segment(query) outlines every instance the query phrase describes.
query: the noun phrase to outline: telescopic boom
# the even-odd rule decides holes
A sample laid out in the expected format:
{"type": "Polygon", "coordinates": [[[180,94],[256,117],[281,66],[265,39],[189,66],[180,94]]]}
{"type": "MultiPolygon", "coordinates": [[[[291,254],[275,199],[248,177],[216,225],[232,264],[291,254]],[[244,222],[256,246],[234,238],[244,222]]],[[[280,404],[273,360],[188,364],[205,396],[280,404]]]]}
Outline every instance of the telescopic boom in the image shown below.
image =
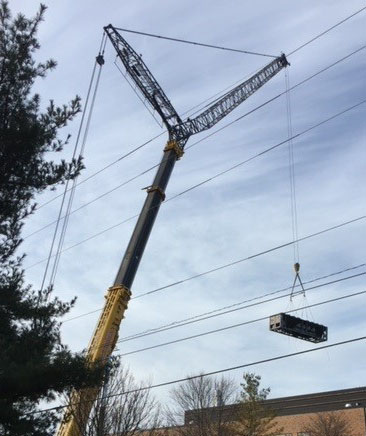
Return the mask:
{"type": "MultiPolygon", "coordinates": [[[[154,110],[158,112],[168,131],[168,141],[164,149],[162,159],[152,184],[147,190],[147,196],[114,282],[113,286],[109,288],[105,296],[106,301],[90,345],[87,354],[90,365],[98,363],[106,364],[115,346],[118,336],[119,327],[122,320],[130,298],[132,285],[147,242],[161,204],[165,198],[165,191],[176,161],[182,157],[185,144],[190,136],[211,128],[279,72],[289,64],[284,54],[275,59],[250,78],[234,88],[195,118],[182,121],[168,98],[141,58],[113,26],[108,24],[104,29],[116,51],[127,72],[154,110]]],[[[73,392],[63,421],[58,432],[58,436],[83,436],[86,427],[89,415],[101,387],[96,387],[73,392]]]]}

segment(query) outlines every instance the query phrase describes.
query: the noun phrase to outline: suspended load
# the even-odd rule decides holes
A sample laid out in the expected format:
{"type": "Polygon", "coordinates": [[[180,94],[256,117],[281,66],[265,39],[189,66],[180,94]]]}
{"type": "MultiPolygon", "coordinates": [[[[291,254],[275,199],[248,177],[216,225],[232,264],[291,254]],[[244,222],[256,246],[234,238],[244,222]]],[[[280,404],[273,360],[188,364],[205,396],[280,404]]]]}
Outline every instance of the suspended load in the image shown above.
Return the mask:
{"type": "Polygon", "coordinates": [[[271,331],[287,335],[315,343],[327,341],[328,335],[328,329],[326,326],[283,313],[281,313],[270,316],[270,323],[269,327],[271,331]]]}
{"type": "MultiPolygon", "coordinates": [[[[270,316],[269,329],[274,332],[280,333],[311,342],[316,343],[327,341],[328,337],[328,329],[326,326],[319,324],[290,315],[285,312],[270,316]]],[[[305,298],[305,290],[299,273],[300,269],[300,265],[297,261],[294,265],[295,277],[290,296],[290,300],[291,302],[294,295],[302,294],[305,298]],[[294,293],[297,280],[299,283],[301,290],[294,293]]]]}

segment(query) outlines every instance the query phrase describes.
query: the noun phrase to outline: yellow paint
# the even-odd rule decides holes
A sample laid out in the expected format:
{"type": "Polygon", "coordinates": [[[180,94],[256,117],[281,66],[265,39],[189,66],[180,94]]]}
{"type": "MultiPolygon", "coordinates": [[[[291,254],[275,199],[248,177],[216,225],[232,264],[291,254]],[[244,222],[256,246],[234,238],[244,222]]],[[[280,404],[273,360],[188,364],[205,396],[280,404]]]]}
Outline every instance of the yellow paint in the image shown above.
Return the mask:
{"type": "MultiPolygon", "coordinates": [[[[114,348],[118,337],[119,326],[124,316],[131,294],[130,290],[123,285],[119,285],[109,288],[105,297],[106,301],[103,311],[101,315],[87,353],[87,358],[91,365],[99,362],[106,363],[114,348]]],[[[88,419],[91,409],[99,391],[99,387],[95,387],[73,392],[70,398],[70,403],[67,409],[62,423],[57,433],[57,436],[82,436],[83,430],[88,419]]]]}

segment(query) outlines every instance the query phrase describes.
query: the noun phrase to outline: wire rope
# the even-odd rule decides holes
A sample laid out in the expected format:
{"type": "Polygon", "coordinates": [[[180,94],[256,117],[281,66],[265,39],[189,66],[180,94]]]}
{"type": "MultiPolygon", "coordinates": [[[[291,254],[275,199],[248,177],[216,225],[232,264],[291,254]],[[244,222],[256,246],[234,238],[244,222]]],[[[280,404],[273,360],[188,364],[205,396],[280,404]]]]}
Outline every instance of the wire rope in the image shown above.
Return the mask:
{"type": "Polygon", "coordinates": [[[133,30],[123,28],[113,27],[118,30],[129,33],[141,35],[150,37],[155,38],[167,40],[175,42],[183,43],[191,45],[199,46],[227,51],[236,52],[244,54],[256,55],[264,57],[276,58],[277,56],[273,55],[260,53],[258,52],[243,50],[214,45],[193,41],[175,38],[154,34],[133,30]]]}
{"type": "MultiPolygon", "coordinates": [[[[62,218],[61,217],[66,198],[66,195],[68,191],[69,179],[65,183],[64,191],[57,197],[62,197],[61,205],[60,206],[57,219],[51,224],[56,223],[50,247],[46,265],[44,273],[42,279],[40,290],[42,291],[44,287],[52,255],[58,232],[59,225],[62,218]]],[[[93,67],[91,77],[88,88],[85,106],[82,116],[77,135],[73,152],[72,159],[75,158],[78,147],[82,129],[84,124],[86,110],[87,108],[94,79],[97,65],[97,63],[95,60],[93,67]]],[[[102,41],[101,46],[104,39],[104,32],[103,34],[102,41]]]]}
{"type": "MultiPolygon", "coordinates": [[[[125,32],[161,39],[182,43],[193,45],[206,47],[229,51],[255,55],[274,58],[278,56],[273,55],[244,50],[236,49],[225,47],[202,43],[196,41],[192,41],[176,38],[169,37],[162,35],[153,34],[145,32],[122,28],[115,27],[115,29],[125,32]]],[[[352,18],[362,12],[366,9],[366,7],[363,7],[338,22],[310,39],[293,50],[289,52],[287,56],[291,56],[292,55],[313,42],[331,31],[352,18]]]]}
{"type": "MultiPolygon", "coordinates": [[[[289,177],[291,204],[291,212],[292,232],[293,240],[298,240],[298,230],[297,207],[296,192],[295,173],[294,150],[293,136],[292,117],[289,73],[286,68],[285,72],[286,94],[286,110],[287,116],[288,144],[289,177]]],[[[293,246],[293,252],[294,264],[299,261],[299,247],[296,242],[293,246]]]]}
{"type": "MultiPolygon", "coordinates": [[[[69,222],[71,211],[76,189],[78,176],[73,180],[69,196],[69,198],[61,232],[55,258],[50,280],[50,285],[54,284],[56,277],[61,256],[63,246],[69,222]]],[[[79,158],[82,158],[84,155],[85,148],[90,126],[91,119],[93,112],[102,69],[102,66],[100,65],[97,77],[89,112],[83,139],[81,149],[79,154],[79,158]]],[[[101,54],[104,55],[104,48],[101,54]]],[[[65,188],[65,192],[67,192],[67,188],[65,188]]]]}

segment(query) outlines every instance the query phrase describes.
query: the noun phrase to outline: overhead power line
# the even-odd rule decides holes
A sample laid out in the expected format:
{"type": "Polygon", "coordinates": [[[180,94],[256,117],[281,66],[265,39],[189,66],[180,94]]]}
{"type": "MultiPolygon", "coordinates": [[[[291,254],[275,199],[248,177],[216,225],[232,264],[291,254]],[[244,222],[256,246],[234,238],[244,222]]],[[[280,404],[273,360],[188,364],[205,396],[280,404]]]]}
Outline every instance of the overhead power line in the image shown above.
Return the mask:
{"type": "MultiPolygon", "coordinates": [[[[118,354],[120,357],[166,346],[212,334],[217,333],[242,326],[254,323],[268,319],[269,315],[252,320],[239,323],[197,334],[155,345],[142,348],[125,353],[118,354]]],[[[306,309],[341,300],[361,295],[366,293],[366,291],[362,291],[345,295],[347,296],[338,297],[321,302],[286,311],[284,313],[289,313],[296,312],[300,310],[306,309]]],[[[307,288],[306,292],[322,288],[326,286],[366,275],[366,272],[361,273],[335,280],[307,288]]],[[[294,295],[291,293],[275,297],[274,297],[244,306],[236,310],[240,310],[264,304],[282,299],[294,295]]],[[[110,343],[105,343],[96,349],[107,347],[110,343]]],[[[216,317],[222,314],[216,314],[206,318],[205,319],[216,317]]],[[[179,327],[193,323],[195,321],[192,321],[178,326],[179,327]]],[[[148,334],[129,339],[138,339],[148,335],[148,334]]],[[[177,326],[175,326],[161,330],[163,331],[170,330],[177,326]]],[[[126,342],[122,339],[117,341],[117,343],[126,342]]],[[[159,333],[162,331],[158,331],[155,333],[159,333]]],[[[302,290],[300,293],[303,294],[302,290]]]]}
{"type": "MultiPolygon", "coordinates": [[[[150,346],[130,351],[125,353],[117,354],[118,356],[123,357],[129,355],[135,354],[146,351],[182,342],[225,331],[233,329],[239,327],[255,323],[269,319],[268,318],[273,314],[247,321],[211,330],[193,335],[150,346]]],[[[311,308],[347,299],[353,297],[362,295],[366,293],[366,291],[362,291],[354,293],[345,295],[343,296],[308,305],[295,309],[284,311],[284,313],[291,313],[296,312],[300,310],[311,308]]],[[[288,294],[283,296],[275,297],[264,302],[263,303],[272,301],[284,298],[289,296],[292,294],[288,294]]],[[[320,285],[311,288],[305,289],[308,291],[326,285],[335,283],[337,281],[333,281],[326,284],[320,285]]],[[[359,275],[365,275],[366,273],[363,273],[359,275]]]]}
{"type": "MultiPolygon", "coordinates": [[[[167,328],[174,326],[179,327],[185,325],[186,322],[198,322],[205,319],[211,315],[221,311],[218,315],[230,313],[232,308],[261,299],[287,291],[292,289],[292,286],[268,292],[264,294],[229,305],[180,320],[174,321],[168,324],[162,325],[162,326],[146,330],[124,337],[120,338],[119,342],[124,342],[142,336],[148,335],[151,333],[163,331],[167,328]],[[229,312],[222,312],[227,310],[229,312]]],[[[366,262],[358,265],[340,270],[323,276],[318,277],[302,283],[305,285],[337,275],[357,269],[366,266],[366,262]]],[[[64,325],[64,323],[78,319],[101,311],[104,308],[99,308],[67,319],[62,322],[64,325]]],[[[233,309],[233,311],[242,309],[241,308],[233,309]]],[[[296,285],[297,288],[300,285],[296,285]]]]}
{"type": "MultiPolygon", "coordinates": [[[[246,257],[238,259],[232,262],[224,264],[206,271],[193,275],[189,277],[169,284],[144,293],[139,294],[131,298],[133,299],[140,298],[144,296],[150,295],[172,287],[192,280],[227,268],[241,263],[261,256],[267,254],[292,245],[294,241],[289,241],[289,242],[275,246],[266,250],[257,253],[246,257]]],[[[295,242],[299,242],[319,236],[330,231],[335,230],[350,224],[366,219],[366,215],[364,215],[348,221],[347,221],[331,227],[326,228],[317,232],[310,234],[300,238],[295,242]]]]}
{"type": "MultiPolygon", "coordinates": [[[[98,175],[111,167],[117,163],[123,160],[133,154],[139,150],[152,142],[156,139],[163,135],[165,131],[155,136],[124,154],[117,159],[108,164],[77,183],[76,186],[78,186],[84,183],[98,175]]],[[[49,200],[37,206],[36,211],[51,203],[64,194],[62,193],[53,197],[49,200]]],[[[24,239],[30,236],[32,236],[28,234],[24,239]]],[[[54,223],[53,221],[50,225],[54,223]]]]}
{"type": "MultiPolygon", "coordinates": [[[[245,309],[265,302],[272,301],[272,299],[263,300],[264,298],[278,294],[292,289],[292,286],[286,288],[269,292],[240,302],[217,309],[192,317],[177,321],[175,321],[165,325],[130,335],[119,339],[117,343],[122,343],[159,333],[176,328],[199,322],[245,309]],[[260,299],[259,303],[256,302],[260,299]]],[[[344,273],[345,271],[349,271],[366,265],[366,263],[358,266],[350,268],[334,273],[304,282],[302,283],[305,285],[336,275],[344,273]]],[[[346,277],[346,279],[357,277],[366,273],[362,273],[346,277]]],[[[318,287],[307,288],[309,289],[314,289],[318,287]]],[[[283,296],[274,298],[283,298],[283,296]]],[[[287,294],[284,296],[291,295],[292,294],[287,294]]],[[[329,283],[335,283],[336,281],[329,283]]],[[[296,285],[297,288],[300,285],[296,285]]],[[[79,315],[80,318],[83,315],[79,315]]],[[[66,320],[68,321],[73,318],[66,320]]]]}
{"type": "Polygon", "coordinates": [[[334,25],[328,28],[308,41],[302,44],[298,47],[289,53],[288,54],[287,56],[290,56],[303,48],[318,39],[337,27],[344,23],[355,16],[362,12],[366,9],[366,7],[363,7],[352,14],[350,15],[338,22],[334,25]]]}
{"type": "MultiPolygon", "coordinates": [[[[149,335],[154,334],[191,324],[193,323],[236,311],[246,309],[282,299],[294,295],[291,290],[291,293],[266,299],[261,301],[249,304],[245,306],[222,313],[212,315],[198,320],[194,320],[178,325],[174,325],[164,329],[130,337],[128,340],[135,340],[149,335]]],[[[171,341],[165,343],[147,347],[129,352],[118,355],[123,356],[161,347],[196,338],[219,332],[260,321],[269,318],[267,316],[254,320],[232,325],[225,327],[194,335],[171,341]]],[[[360,295],[366,292],[366,291],[363,291],[328,300],[325,302],[318,303],[286,311],[286,313],[296,312],[305,309],[340,300],[360,295]]],[[[307,288],[306,292],[324,288],[326,286],[341,282],[366,275],[366,272],[356,274],[307,288]]],[[[111,344],[108,342],[94,349],[101,349],[111,344]]],[[[127,342],[123,337],[115,343],[122,343],[127,342]]],[[[303,290],[298,293],[303,295],[303,290]]]]}
{"type": "MultiPolygon", "coordinates": [[[[251,51],[231,48],[220,46],[188,40],[149,33],[140,31],[123,28],[114,27],[116,29],[125,32],[166,40],[192,45],[200,46],[222,50],[241,53],[261,56],[274,58],[278,56],[267,54],[251,51]]],[[[290,52],[287,56],[290,56],[336,28],[347,21],[360,13],[366,9],[366,7],[363,7],[320,33],[290,52]]]]}
{"type": "MultiPolygon", "coordinates": [[[[348,221],[339,224],[305,236],[300,238],[296,241],[291,241],[271,248],[252,255],[209,270],[178,281],[168,285],[163,286],[154,290],[134,296],[133,299],[140,298],[143,296],[152,294],[168,288],[194,279],[226,268],[260,256],[290,246],[295,242],[303,241],[320,235],[328,232],[345,226],[365,219],[366,215],[363,215],[348,221]]],[[[71,249],[111,229],[109,228],[101,232],[75,244],[64,249],[63,252],[71,249]]],[[[24,269],[25,270],[44,262],[44,260],[42,260],[24,269]]]]}
{"type": "MultiPolygon", "coordinates": [[[[69,213],[72,214],[96,202],[118,189],[146,174],[159,166],[159,163],[157,163],[108,190],[88,202],[83,204],[69,213]]],[[[218,129],[202,138],[187,146],[186,150],[191,148],[223,130],[253,113],[282,96],[286,94],[286,91],[280,93],[248,112],[242,115],[218,129]]],[[[366,48],[366,44],[338,60],[301,81],[289,88],[290,91],[302,85],[322,73],[335,66],[366,48]]],[[[159,137],[165,133],[165,131],[132,150],[88,177],[76,184],[77,186],[89,180],[98,174],[109,168],[118,162],[124,159],[159,137]]],[[[26,239],[46,229],[57,222],[55,220],[27,235],[22,239],[26,239]]],[[[58,198],[61,194],[40,205],[37,209],[45,206],[58,198]]],[[[256,154],[253,158],[258,157],[256,154]]],[[[131,219],[136,217],[134,215],[131,219]]],[[[65,217],[60,218],[64,219],[65,217]]]]}
{"type": "MultiPolygon", "coordinates": [[[[337,347],[362,341],[366,339],[366,336],[361,336],[346,340],[309,349],[291,353],[276,356],[230,367],[205,373],[159,383],[149,386],[145,386],[135,389],[121,392],[104,396],[101,400],[116,397],[143,391],[171,385],[185,382],[185,381],[212,376],[236,370],[254,366],[281,360],[288,358],[311,353],[323,350],[337,347]]],[[[45,412],[61,410],[65,408],[69,407],[70,405],[62,405],[34,411],[26,413],[22,416],[29,416],[45,412]]],[[[80,403],[75,403],[70,406],[77,405],[80,403]]]]}
{"type": "MultiPolygon", "coordinates": [[[[296,134],[292,138],[288,138],[258,153],[247,159],[238,163],[233,166],[210,177],[196,184],[165,200],[164,204],[201,186],[233,170],[277,148],[286,143],[291,139],[297,138],[326,123],[361,105],[366,103],[366,99],[337,113],[326,119],[296,134]]],[[[79,242],[61,251],[63,252],[86,242],[105,233],[106,232],[115,228],[138,217],[139,213],[133,215],[79,242]]],[[[45,261],[47,259],[43,259],[29,266],[24,269],[29,269],[45,261]]]]}
{"type": "MultiPolygon", "coordinates": [[[[266,316],[251,320],[204,332],[162,343],[142,348],[121,354],[116,355],[120,357],[162,347],[205,336],[247,325],[268,319],[270,315],[266,315],[266,316]]],[[[357,292],[338,297],[321,302],[305,306],[290,310],[284,311],[286,313],[290,313],[334,302],[361,295],[366,293],[366,290],[357,292]]],[[[326,286],[366,275],[366,272],[361,273],[328,282],[307,288],[306,292],[322,288],[326,286]]],[[[240,310],[264,304],[282,299],[293,295],[292,292],[287,294],[275,297],[274,297],[244,306],[235,310],[240,310]]],[[[193,321],[177,326],[173,326],[150,334],[159,333],[162,331],[170,330],[176,327],[179,327],[193,323],[193,321]]],[[[103,348],[111,344],[108,342],[96,348],[97,349],[103,348]]],[[[131,338],[130,340],[148,336],[148,334],[131,338]]],[[[205,319],[216,317],[222,314],[216,314],[206,318],[205,319]]],[[[126,342],[122,339],[117,341],[117,343],[126,342]]],[[[300,293],[303,294],[302,290],[300,293]]]]}
{"type": "Polygon", "coordinates": [[[244,54],[256,55],[265,57],[276,58],[276,55],[265,54],[257,52],[239,49],[231,48],[220,46],[204,43],[176,38],[169,37],[155,34],[148,33],[140,31],[133,30],[122,28],[115,27],[115,29],[121,31],[150,37],[155,38],[166,40],[193,45],[222,50],[227,51],[236,52],[244,54]]]}
{"type": "MultiPolygon", "coordinates": [[[[269,315],[249,321],[245,321],[237,324],[233,324],[228,326],[193,335],[151,346],[142,348],[125,353],[117,354],[118,357],[126,356],[157,348],[182,342],[220,332],[265,320],[269,318],[269,315]]],[[[350,294],[313,304],[286,311],[285,313],[297,312],[299,310],[307,309],[329,303],[361,295],[366,293],[366,291],[361,291],[350,294]]],[[[365,275],[365,272],[346,277],[340,279],[307,288],[306,291],[312,291],[316,289],[320,289],[326,286],[365,275]]],[[[242,307],[241,309],[245,309],[250,307],[257,306],[279,300],[292,295],[290,292],[289,294],[278,296],[242,307]]],[[[110,341],[95,348],[95,350],[102,349],[110,345],[110,341]]],[[[118,339],[117,343],[125,342],[118,339]]],[[[116,352],[117,348],[113,351],[116,352]]],[[[139,339],[139,337],[133,339],[139,339]]]]}
{"type": "Polygon", "coordinates": [[[291,140],[298,138],[320,126],[328,122],[361,105],[366,103],[366,99],[357,104],[342,111],[312,126],[296,134],[291,137],[284,140],[266,149],[261,152],[254,155],[253,156],[238,163],[196,184],[167,199],[165,203],[189,192],[227,173],[232,171],[245,164],[272,151],[277,148],[287,143],[291,140]]]}

